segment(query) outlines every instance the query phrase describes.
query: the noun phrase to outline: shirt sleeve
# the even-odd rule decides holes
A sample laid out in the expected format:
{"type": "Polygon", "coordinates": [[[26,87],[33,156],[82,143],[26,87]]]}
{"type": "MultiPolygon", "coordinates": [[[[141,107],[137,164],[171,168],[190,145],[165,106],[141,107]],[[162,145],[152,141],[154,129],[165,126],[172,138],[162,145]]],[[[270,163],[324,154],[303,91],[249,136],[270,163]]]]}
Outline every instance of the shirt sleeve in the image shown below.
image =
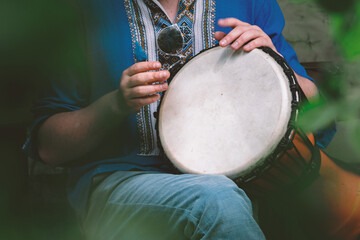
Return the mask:
{"type": "Polygon", "coordinates": [[[255,18],[254,24],[260,27],[272,40],[274,45],[278,51],[278,52],[282,54],[285,59],[295,72],[300,75],[313,81],[312,77],[309,77],[304,68],[300,63],[294,50],[288,42],[287,42],[282,34],[283,29],[285,25],[285,20],[281,10],[276,0],[264,0],[262,4],[259,7],[255,6],[255,18]]]}
{"type": "Polygon", "coordinates": [[[85,32],[84,19],[84,11],[79,7],[87,5],[80,5],[80,0],[73,0],[72,6],[78,15],[72,18],[72,29],[66,39],[61,46],[63,47],[61,56],[49,56],[50,63],[44,71],[50,74],[41,87],[40,93],[31,110],[33,114],[33,120],[29,128],[28,137],[22,148],[31,158],[39,159],[36,143],[37,133],[39,128],[44,121],[55,114],[65,112],[75,111],[85,107],[89,104],[90,88],[90,82],[87,69],[85,32]]]}
{"type": "Polygon", "coordinates": [[[47,119],[53,115],[58,113],[78,110],[88,105],[89,86],[81,75],[77,69],[72,71],[68,69],[65,73],[59,75],[54,77],[46,83],[41,92],[39,99],[35,102],[32,110],[34,118],[29,130],[28,138],[23,146],[23,150],[32,158],[39,159],[36,144],[36,137],[39,126],[47,119]]]}

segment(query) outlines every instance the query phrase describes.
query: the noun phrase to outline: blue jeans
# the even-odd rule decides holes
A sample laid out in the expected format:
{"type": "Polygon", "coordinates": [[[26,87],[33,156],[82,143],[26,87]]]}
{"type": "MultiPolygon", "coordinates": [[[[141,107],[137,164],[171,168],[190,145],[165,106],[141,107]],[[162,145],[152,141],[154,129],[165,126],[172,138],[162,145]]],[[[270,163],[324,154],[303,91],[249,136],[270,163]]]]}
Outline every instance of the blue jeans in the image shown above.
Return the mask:
{"type": "Polygon", "coordinates": [[[108,240],[112,239],[131,240],[148,240],[205,239],[224,239],[228,240],[235,239],[241,240],[266,239],[252,216],[251,202],[242,190],[237,187],[231,180],[223,176],[209,175],[195,175],[187,174],[179,175],[160,173],[138,172],[123,172],[119,171],[101,178],[93,190],[89,200],[88,210],[83,216],[83,227],[86,239],[95,239],[108,240]]]}

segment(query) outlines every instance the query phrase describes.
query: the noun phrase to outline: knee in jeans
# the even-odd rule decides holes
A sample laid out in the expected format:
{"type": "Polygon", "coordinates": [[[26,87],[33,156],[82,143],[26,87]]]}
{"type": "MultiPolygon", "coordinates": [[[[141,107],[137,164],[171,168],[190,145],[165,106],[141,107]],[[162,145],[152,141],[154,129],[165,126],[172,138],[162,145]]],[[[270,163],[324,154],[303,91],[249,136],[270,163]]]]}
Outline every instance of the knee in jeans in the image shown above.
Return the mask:
{"type": "Polygon", "coordinates": [[[222,208],[226,208],[230,206],[251,209],[251,204],[250,200],[242,189],[241,189],[230,179],[224,176],[216,175],[203,175],[200,180],[195,186],[194,192],[198,193],[198,200],[201,202],[203,206],[206,206],[214,210],[218,209],[219,211],[223,211],[222,208]]]}
{"type": "Polygon", "coordinates": [[[195,185],[193,191],[196,196],[196,200],[193,206],[192,213],[198,220],[195,224],[196,231],[189,231],[195,234],[199,232],[199,228],[204,233],[208,233],[220,228],[222,232],[234,231],[235,226],[244,227],[245,230],[249,223],[255,223],[252,216],[251,203],[244,191],[236,186],[233,181],[223,176],[202,176],[200,181],[195,180],[195,185]]]}

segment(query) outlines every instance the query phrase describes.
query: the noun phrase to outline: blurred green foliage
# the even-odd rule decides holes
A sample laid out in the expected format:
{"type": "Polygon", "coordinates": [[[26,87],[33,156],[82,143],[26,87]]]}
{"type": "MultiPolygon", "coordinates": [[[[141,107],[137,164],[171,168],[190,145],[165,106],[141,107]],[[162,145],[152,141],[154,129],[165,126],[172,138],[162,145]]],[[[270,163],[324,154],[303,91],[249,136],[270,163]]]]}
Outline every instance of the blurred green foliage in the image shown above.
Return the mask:
{"type": "Polygon", "coordinates": [[[81,74],[86,72],[81,21],[77,7],[73,0],[0,0],[0,7],[0,140],[0,156],[1,160],[0,175],[0,239],[67,239],[79,239],[78,235],[64,232],[69,231],[76,231],[74,222],[68,223],[66,213],[63,209],[56,209],[59,205],[54,204],[45,208],[45,203],[38,200],[32,202],[27,191],[29,186],[27,172],[27,164],[26,157],[21,151],[21,147],[25,140],[27,128],[31,119],[31,109],[33,101],[37,98],[41,88],[45,85],[52,74],[70,66],[81,74]],[[75,237],[64,237],[68,234],[75,237]]]}
{"type": "MultiPolygon", "coordinates": [[[[305,105],[304,110],[298,122],[299,126],[309,131],[314,131],[325,127],[334,120],[344,121],[346,129],[350,138],[349,142],[353,145],[353,149],[358,152],[360,157],[360,40],[360,1],[352,0],[345,0],[341,1],[335,0],[316,0],[319,5],[328,11],[332,31],[331,34],[340,49],[340,60],[332,65],[330,69],[326,69],[324,77],[320,81],[319,87],[322,94],[326,101],[320,98],[309,104],[305,105]]],[[[311,1],[315,0],[292,0],[298,2],[311,1]]]]}
{"type": "Polygon", "coordinates": [[[82,39],[81,22],[74,1],[60,0],[49,1],[41,0],[2,0],[0,8],[0,80],[0,111],[5,114],[0,114],[0,124],[9,124],[18,122],[22,122],[30,118],[29,110],[32,101],[36,96],[39,90],[47,81],[51,73],[70,65],[82,73],[85,68],[85,60],[82,44],[82,39]]]}

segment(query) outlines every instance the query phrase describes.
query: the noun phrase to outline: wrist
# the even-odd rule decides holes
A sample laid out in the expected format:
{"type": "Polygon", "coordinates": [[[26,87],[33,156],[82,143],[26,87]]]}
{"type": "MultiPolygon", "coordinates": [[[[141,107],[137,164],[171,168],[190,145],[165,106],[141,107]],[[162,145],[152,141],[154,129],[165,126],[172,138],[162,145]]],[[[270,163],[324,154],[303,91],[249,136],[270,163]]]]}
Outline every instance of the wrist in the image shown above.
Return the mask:
{"type": "Polygon", "coordinates": [[[130,112],[126,109],[128,109],[126,106],[125,101],[120,90],[118,89],[111,92],[109,94],[109,98],[110,102],[109,107],[110,105],[110,110],[115,117],[118,118],[122,119],[130,115],[130,112]]]}
{"type": "Polygon", "coordinates": [[[90,113],[88,114],[93,114],[98,120],[102,122],[106,122],[106,127],[112,128],[114,124],[114,126],[115,126],[125,118],[129,115],[125,112],[121,102],[119,101],[118,90],[116,90],[106,94],[90,105],[86,110],[90,113]]]}

